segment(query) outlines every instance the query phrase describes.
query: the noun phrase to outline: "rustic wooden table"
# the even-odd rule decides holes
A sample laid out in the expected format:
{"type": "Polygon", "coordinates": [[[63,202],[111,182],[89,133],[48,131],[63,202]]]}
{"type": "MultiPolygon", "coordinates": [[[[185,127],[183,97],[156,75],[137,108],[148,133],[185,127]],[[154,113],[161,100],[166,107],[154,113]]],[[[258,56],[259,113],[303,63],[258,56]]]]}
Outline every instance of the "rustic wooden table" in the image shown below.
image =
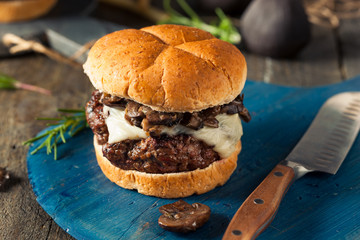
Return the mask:
{"type": "MultiPolygon", "coordinates": [[[[37,203],[27,177],[26,156],[29,148],[22,146],[22,142],[32,137],[45,127],[43,123],[34,119],[38,116],[56,116],[56,108],[82,108],[88,100],[93,89],[88,79],[83,73],[82,69],[77,69],[67,65],[53,61],[44,56],[37,54],[0,60],[0,71],[12,76],[21,81],[50,89],[54,94],[50,97],[27,91],[9,91],[1,90],[0,95],[0,166],[5,167],[10,171],[12,179],[6,187],[0,193],[0,239],[74,239],[58,226],[37,203]]],[[[244,52],[248,65],[248,78],[257,81],[292,86],[317,86],[340,82],[360,74],[360,19],[342,21],[338,30],[332,30],[312,25],[312,39],[309,45],[294,59],[278,60],[267,58],[244,52]]],[[[114,20],[118,20],[114,13],[108,14],[109,8],[103,7],[96,10],[93,16],[114,20]]],[[[132,27],[141,27],[150,23],[143,21],[131,21],[126,17],[127,21],[119,23],[132,27]]]]}

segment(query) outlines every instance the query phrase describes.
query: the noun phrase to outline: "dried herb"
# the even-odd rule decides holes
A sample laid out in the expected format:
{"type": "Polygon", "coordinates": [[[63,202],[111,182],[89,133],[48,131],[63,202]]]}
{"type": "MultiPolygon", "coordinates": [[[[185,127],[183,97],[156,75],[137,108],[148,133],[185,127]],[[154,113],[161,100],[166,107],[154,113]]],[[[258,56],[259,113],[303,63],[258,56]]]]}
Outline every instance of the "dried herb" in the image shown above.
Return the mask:
{"type": "Polygon", "coordinates": [[[166,24],[164,23],[173,24],[177,24],[189,26],[198,28],[209,32],[220,39],[234,44],[238,44],[241,40],[241,37],[238,31],[233,25],[231,21],[224,13],[219,7],[215,11],[219,19],[218,23],[208,24],[201,19],[191,7],[187,4],[185,0],[177,0],[178,3],[184,11],[189,17],[184,16],[173,9],[170,5],[170,0],[165,0],[163,1],[165,11],[169,14],[169,19],[159,22],[159,24],[166,24]]]}
{"type": "Polygon", "coordinates": [[[34,154],[43,148],[46,148],[47,154],[54,153],[54,159],[57,160],[57,145],[61,143],[66,143],[65,133],[66,134],[71,137],[75,135],[88,126],[86,120],[85,110],[73,109],[58,109],[59,112],[64,113],[58,118],[38,118],[38,120],[45,120],[53,122],[46,125],[54,127],[50,129],[38,136],[30,139],[24,142],[23,145],[29,145],[41,139],[42,143],[34,150],[30,154],[34,154]]]}
{"type": "Polygon", "coordinates": [[[28,84],[23,83],[18,81],[12,77],[9,76],[2,73],[0,73],[0,89],[22,89],[37,92],[47,95],[51,95],[51,93],[50,91],[40,87],[28,84]]]}

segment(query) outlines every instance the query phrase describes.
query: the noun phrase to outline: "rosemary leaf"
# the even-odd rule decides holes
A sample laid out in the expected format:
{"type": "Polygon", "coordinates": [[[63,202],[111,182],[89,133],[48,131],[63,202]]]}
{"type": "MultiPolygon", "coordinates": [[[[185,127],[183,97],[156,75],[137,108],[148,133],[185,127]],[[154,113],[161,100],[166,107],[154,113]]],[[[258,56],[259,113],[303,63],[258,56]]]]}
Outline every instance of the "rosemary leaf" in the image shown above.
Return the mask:
{"type": "Polygon", "coordinates": [[[64,132],[62,128],[61,128],[59,132],[60,137],[63,143],[67,143],[66,142],[64,135],[64,132]]]}
{"type": "Polygon", "coordinates": [[[55,140],[52,146],[54,149],[54,160],[57,160],[57,144],[55,140]]]}
{"type": "Polygon", "coordinates": [[[51,95],[51,93],[50,91],[43,88],[28,84],[24,83],[18,81],[12,77],[9,76],[2,73],[0,73],[0,89],[22,89],[36,92],[47,95],[51,95]]]}
{"type": "Polygon", "coordinates": [[[200,18],[192,8],[187,4],[185,0],[177,0],[178,3],[181,7],[188,15],[191,19],[199,21],[201,21],[200,18]]]}
{"type": "Polygon", "coordinates": [[[4,74],[1,74],[0,72],[0,88],[5,89],[16,89],[15,85],[16,81],[15,79],[11,77],[4,74]]]}
{"type": "Polygon", "coordinates": [[[36,120],[40,120],[53,121],[59,121],[63,119],[61,118],[50,118],[42,117],[40,118],[36,118],[36,120]]]}
{"type": "Polygon", "coordinates": [[[36,149],[31,152],[32,156],[34,154],[42,148],[46,146],[47,142],[46,139],[43,143],[42,141],[42,144],[37,147],[36,149]]]}
{"type": "Polygon", "coordinates": [[[51,134],[50,134],[46,140],[47,141],[49,142],[46,144],[47,150],[47,154],[49,154],[53,151],[51,151],[52,146],[51,142],[54,135],[53,133],[51,134]]]}
{"type": "Polygon", "coordinates": [[[80,109],[59,109],[59,112],[66,114],[61,116],[58,118],[37,118],[40,120],[48,120],[54,122],[47,124],[54,126],[53,128],[36,137],[30,139],[24,142],[23,145],[29,145],[39,140],[43,141],[36,149],[31,152],[31,154],[36,154],[41,148],[46,148],[47,155],[53,152],[55,161],[57,158],[58,148],[58,144],[66,143],[66,139],[65,134],[71,137],[75,135],[88,126],[86,120],[85,111],[80,109]]]}
{"type": "Polygon", "coordinates": [[[81,113],[85,114],[84,110],[80,109],[57,109],[58,112],[69,113],[81,113]]]}
{"type": "Polygon", "coordinates": [[[86,127],[88,126],[80,126],[82,127],[78,127],[75,131],[71,133],[71,136],[73,136],[77,134],[81,131],[86,127]]]}
{"type": "Polygon", "coordinates": [[[187,4],[185,0],[176,0],[180,6],[189,17],[184,16],[172,8],[170,4],[170,0],[164,0],[163,5],[166,12],[168,13],[169,17],[167,20],[159,22],[158,24],[166,24],[164,23],[184,25],[198,28],[209,32],[220,39],[231,43],[236,44],[240,43],[241,37],[238,31],[234,26],[231,21],[224,13],[219,7],[215,11],[218,17],[217,24],[208,24],[201,19],[191,7],[187,4]]]}
{"type": "Polygon", "coordinates": [[[69,131],[69,134],[72,135],[75,129],[78,127],[79,123],[78,122],[74,122],[71,127],[69,131]]]}
{"type": "Polygon", "coordinates": [[[48,134],[52,131],[50,130],[49,130],[44,133],[38,136],[28,140],[24,142],[23,141],[23,145],[28,145],[48,135],[50,135],[48,134]]]}

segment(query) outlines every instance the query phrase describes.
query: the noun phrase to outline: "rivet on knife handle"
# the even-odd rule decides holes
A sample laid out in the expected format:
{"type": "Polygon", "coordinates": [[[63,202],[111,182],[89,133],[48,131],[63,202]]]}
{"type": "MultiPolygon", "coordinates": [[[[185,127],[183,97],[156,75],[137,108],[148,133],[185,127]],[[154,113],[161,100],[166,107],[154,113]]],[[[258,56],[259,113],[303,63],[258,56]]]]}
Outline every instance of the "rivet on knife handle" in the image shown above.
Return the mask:
{"type": "Polygon", "coordinates": [[[259,235],[273,219],[276,213],[282,199],[288,188],[293,181],[295,175],[293,168],[280,164],[278,164],[272,171],[244,202],[232,219],[223,237],[223,240],[241,239],[242,240],[255,239],[257,235],[259,235]]]}

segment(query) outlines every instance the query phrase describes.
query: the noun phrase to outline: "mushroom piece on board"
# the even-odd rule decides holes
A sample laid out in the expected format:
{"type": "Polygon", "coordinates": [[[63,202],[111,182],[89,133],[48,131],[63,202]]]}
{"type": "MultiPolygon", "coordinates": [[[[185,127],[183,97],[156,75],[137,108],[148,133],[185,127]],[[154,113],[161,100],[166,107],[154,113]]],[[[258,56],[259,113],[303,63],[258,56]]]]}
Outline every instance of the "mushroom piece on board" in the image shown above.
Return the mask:
{"type": "Polygon", "coordinates": [[[208,221],[211,212],[209,207],[203,204],[199,203],[194,203],[191,205],[186,202],[180,199],[179,201],[169,204],[160,207],[159,210],[163,215],[160,216],[158,220],[158,224],[163,228],[169,231],[186,233],[189,232],[194,231],[204,225],[208,221]]]}

